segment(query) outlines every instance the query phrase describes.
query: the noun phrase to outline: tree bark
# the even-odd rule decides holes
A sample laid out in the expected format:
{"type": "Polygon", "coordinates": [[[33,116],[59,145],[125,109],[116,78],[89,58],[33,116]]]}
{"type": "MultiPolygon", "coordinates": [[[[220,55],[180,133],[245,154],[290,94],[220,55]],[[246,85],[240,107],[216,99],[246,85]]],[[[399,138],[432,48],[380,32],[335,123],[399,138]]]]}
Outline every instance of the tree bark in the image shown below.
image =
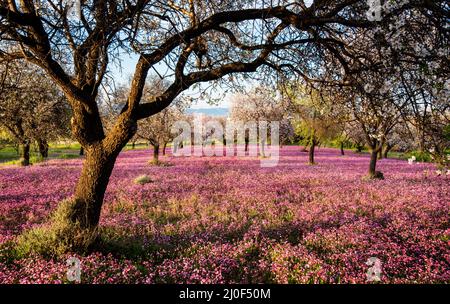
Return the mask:
{"type": "Polygon", "coordinates": [[[262,157],[266,157],[265,154],[265,150],[266,142],[264,138],[262,139],[261,140],[261,145],[260,143],[261,151],[261,153],[260,151],[262,157]]]}
{"type": "Polygon", "coordinates": [[[118,153],[106,153],[100,144],[89,147],[86,151],[86,157],[83,165],[81,174],[76,187],[73,206],[71,207],[70,218],[72,222],[79,223],[81,228],[88,229],[94,228],[98,225],[104,196],[118,153]]]}
{"type": "Polygon", "coordinates": [[[245,152],[247,152],[249,147],[249,138],[247,137],[245,137],[245,152]]]}
{"type": "Polygon", "coordinates": [[[42,158],[48,158],[48,154],[49,146],[47,141],[45,140],[38,140],[38,144],[39,152],[42,158]]]}
{"type": "Polygon", "coordinates": [[[423,128],[422,127],[419,143],[419,151],[422,153],[424,153],[426,149],[425,148],[425,132],[423,128]]]}
{"type": "Polygon", "coordinates": [[[380,148],[378,152],[378,157],[377,155],[378,159],[382,159],[383,157],[382,148],[380,148]]]}
{"type": "Polygon", "coordinates": [[[313,139],[313,141],[311,143],[309,151],[309,164],[311,164],[311,165],[315,163],[314,160],[314,155],[316,143],[313,139]]]}
{"type": "Polygon", "coordinates": [[[166,151],[167,143],[164,143],[163,146],[162,151],[162,155],[165,156],[166,155],[166,151]]]}
{"type": "Polygon", "coordinates": [[[132,145],[132,149],[135,149],[135,142],[133,140],[132,145]]]}
{"type": "Polygon", "coordinates": [[[378,151],[375,149],[371,149],[370,159],[369,170],[368,175],[369,173],[369,177],[373,177],[372,178],[376,176],[376,167],[378,151]]]}
{"type": "Polygon", "coordinates": [[[153,147],[153,163],[155,163],[155,164],[159,162],[159,144],[154,144],[153,147]]]}
{"type": "Polygon", "coordinates": [[[84,155],[84,148],[82,147],[80,147],[79,155],[82,156],[84,155]]]}
{"type": "Polygon", "coordinates": [[[106,137],[99,116],[95,107],[96,103],[93,101],[88,104],[93,106],[92,113],[85,113],[88,107],[79,105],[80,108],[76,107],[73,113],[73,119],[71,120],[72,132],[73,137],[81,144],[85,157],[82,168],[70,206],[65,210],[69,226],[75,224],[82,229],[95,229],[99,222],[101,210],[105,193],[116,159],[120,152],[130,140],[136,132],[137,128],[137,121],[128,115],[122,115],[118,118],[114,127],[106,137]]]}
{"type": "Polygon", "coordinates": [[[344,144],[342,141],[340,144],[340,149],[341,155],[345,155],[344,148],[344,144]]]}
{"type": "Polygon", "coordinates": [[[386,145],[386,146],[383,152],[383,156],[384,158],[388,158],[388,152],[393,148],[389,145],[386,145]]]}
{"type": "Polygon", "coordinates": [[[25,166],[31,165],[30,164],[30,143],[27,141],[22,144],[21,158],[20,161],[20,165],[25,166]]]}
{"type": "Polygon", "coordinates": [[[376,166],[378,155],[382,147],[383,146],[380,146],[376,148],[372,148],[370,151],[370,160],[368,176],[369,179],[384,179],[383,173],[379,171],[376,171],[376,166]]]}

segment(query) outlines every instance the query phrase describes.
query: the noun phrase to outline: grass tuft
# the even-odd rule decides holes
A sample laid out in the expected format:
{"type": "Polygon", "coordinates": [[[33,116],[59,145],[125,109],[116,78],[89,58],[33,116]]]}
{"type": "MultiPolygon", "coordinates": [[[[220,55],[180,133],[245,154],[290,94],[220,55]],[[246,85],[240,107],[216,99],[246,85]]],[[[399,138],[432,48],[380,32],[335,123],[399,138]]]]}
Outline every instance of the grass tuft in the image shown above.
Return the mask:
{"type": "Polygon", "coordinates": [[[137,184],[142,185],[152,182],[151,178],[147,175],[144,174],[139,176],[134,179],[134,183],[137,184]]]}
{"type": "Polygon", "coordinates": [[[82,228],[80,224],[69,220],[72,210],[73,200],[67,200],[62,202],[56,211],[52,215],[49,222],[45,225],[27,230],[18,237],[16,241],[15,252],[20,257],[35,254],[50,258],[60,256],[66,253],[71,252],[75,253],[86,254],[94,243],[98,235],[97,228],[90,229],[82,228]]]}

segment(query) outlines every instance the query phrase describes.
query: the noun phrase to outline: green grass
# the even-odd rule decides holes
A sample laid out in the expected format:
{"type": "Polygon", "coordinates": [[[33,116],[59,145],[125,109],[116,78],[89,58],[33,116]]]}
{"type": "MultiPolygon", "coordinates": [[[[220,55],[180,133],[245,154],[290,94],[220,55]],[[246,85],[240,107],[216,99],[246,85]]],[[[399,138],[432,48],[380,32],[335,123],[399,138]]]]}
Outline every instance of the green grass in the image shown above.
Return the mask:
{"type": "MultiPolygon", "coordinates": [[[[66,143],[50,143],[49,151],[49,155],[48,159],[73,159],[79,157],[80,144],[76,142],[68,142],[66,143]]],[[[7,146],[0,150],[0,165],[18,165],[20,161],[20,155],[13,146],[7,146]]],[[[32,146],[30,153],[30,160],[31,164],[36,163],[42,162],[43,160],[40,156],[36,148],[37,147],[32,146]]],[[[148,144],[143,142],[139,142],[135,144],[134,149],[138,150],[141,149],[149,149],[148,144]]],[[[132,144],[128,143],[123,150],[125,151],[129,150],[133,150],[132,144]]]]}
{"type": "Polygon", "coordinates": [[[19,158],[19,156],[17,152],[14,148],[15,147],[5,147],[5,148],[0,150],[0,162],[4,161],[8,161],[12,159],[19,158]]]}
{"type": "MultiPolygon", "coordinates": [[[[51,143],[49,149],[49,155],[48,159],[71,159],[80,157],[79,155],[80,143],[51,143]]],[[[19,154],[14,147],[8,146],[0,150],[0,165],[15,165],[19,164],[20,158],[19,154]]],[[[43,161],[36,148],[32,146],[30,153],[30,160],[31,164],[38,163],[43,161]]]]}
{"type": "Polygon", "coordinates": [[[50,145],[50,149],[55,149],[55,151],[60,150],[79,150],[81,146],[80,145],[80,144],[76,142],[73,142],[69,143],[51,143],[50,145]]]}
{"type": "Polygon", "coordinates": [[[18,257],[23,257],[31,254],[36,253],[45,257],[56,257],[68,252],[86,253],[97,238],[98,233],[97,228],[89,229],[83,228],[79,222],[73,223],[69,220],[72,214],[73,207],[76,202],[69,200],[65,200],[59,204],[59,207],[53,212],[47,225],[36,227],[26,230],[18,237],[16,246],[14,248],[18,257]]]}
{"type": "MultiPolygon", "coordinates": [[[[412,151],[405,152],[389,151],[388,158],[398,159],[405,160],[409,159],[411,156],[415,156],[418,162],[434,162],[431,156],[428,152],[412,151]]],[[[327,142],[319,147],[323,147],[339,149],[341,144],[334,142],[327,142]]],[[[356,146],[350,145],[345,145],[344,148],[345,152],[349,151],[353,152],[357,152],[356,146]]],[[[364,145],[360,153],[365,154],[369,153],[369,149],[364,145]]],[[[445,153],[450,154],[450,149],[445,153]]]]}
{"type": "MultiPolygon", "coordinates": [[[[30,157],[30,162],[31,164],[38,163],[43,161],[43,159],[40,155],[36,154],[32,154],[30,157]]],[[[16,157],[15,159],[7,161],[1,162],[0,160],[0,165],[19,165],[20,161],[20,159],[16,157]]]]}
{"type": "Polygon", "coordinates": [[[146,143],[136,143],[134,149],[131,143],[128,143],[123,149],[122,151],[135,150],[149,149],[149,145],[146,143]]]}

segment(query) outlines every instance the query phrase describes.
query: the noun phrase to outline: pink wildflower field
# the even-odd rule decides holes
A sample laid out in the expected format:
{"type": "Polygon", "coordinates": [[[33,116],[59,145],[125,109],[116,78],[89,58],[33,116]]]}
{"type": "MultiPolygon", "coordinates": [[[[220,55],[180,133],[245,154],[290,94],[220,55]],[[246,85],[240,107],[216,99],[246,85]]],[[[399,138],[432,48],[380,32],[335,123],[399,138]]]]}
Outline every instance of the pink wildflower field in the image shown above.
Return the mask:
{"type": "MultiPolygon", "coordinates": [[[[369,159],[367,155],[348,152],[342,157],[336,149],[319,148],[316,157],[317,165],[307,165],[307,154],[294,145],[282,148],[278,167],[260,168],[260,159],[245,157],[160,157],[168,166],[154,166],[147,164],[152,154],[147,150],[135,150],[120,153],[107,191],[100,224],[103,245],[87,256],[77,256],[81,261],[81,283],[367,283],[368,258],[375,257],[381,261],[381,283],[450,283],[450,176],[437,176],[433,164],[420,163],[409,165],[406,161],[395,159],[382,159],[376,167],[384,173],[385,179],[365,181],[361,178],[366,173],[369,159]],[[150,176],[150,182],[143,184],[134,183],[135,178],[144,174],[150,176]]],[[[0,283],[65,283],[69,255],[51,259],[39,257],[16,258],[10,253],[14,238],[26,229],[43,224],[61,200],[71,196],[81,169],[82,159],[52,160],[26,168],[0,166],[0,283]]]]}

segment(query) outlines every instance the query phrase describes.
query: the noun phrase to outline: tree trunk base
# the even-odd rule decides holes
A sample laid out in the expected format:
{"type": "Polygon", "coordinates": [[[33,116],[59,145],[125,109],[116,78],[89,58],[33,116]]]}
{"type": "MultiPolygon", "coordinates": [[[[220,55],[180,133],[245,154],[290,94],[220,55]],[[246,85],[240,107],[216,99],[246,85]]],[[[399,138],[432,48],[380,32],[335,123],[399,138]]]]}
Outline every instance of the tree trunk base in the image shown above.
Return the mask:
{"type": "Polygon", "coordinates": [[[165,161],[157,160],[158,161],[153,160],[149,160],[151,161],[148,161],[148,165],[154,166],[165,167],[169,167],[173,166],[173,164],[169,162],[165,161]]]}
{"type": "Polygon", "coordinates": [[[19,161],[19,165],[25,167],[31,165],[30,161],[26,159],[22,158],[20,158],[19,161]]]}
{"type": "Polygon", "coordinates": [[[373,180],[377,179],[382,180],[384,179],[384,177],[383,173],[379,171],[375,171],[375,173],[370,173],[363,177],[363,180],[373,180]]]}
{"type": "Polygon", "coordinates": [[[21,157],[19,161],[19,164],[22,166],[29,166],[30,164],[30,144],[28,143],[24,143],[22,147],[22,152],[21,157]]]}
{"type": "Polygon", "coordinates": [[[39,152],[41,157],[44,159],[48,158],[49,145],[48,145],[47,141],[39,140],[38,143],[39,152]]]}
{"type": "Polygon", "coordinates": [[[162,163],[158,160],[160,159],[153,159],[147,162],[149,163],[147,164],[152,165],[158,166],[162,163]]]}
{"type": "Polygon", "coordinates": [[[56,257],[68,253],[73,253],[86,254],[91,251],[98,239],[98,231],[97,226],[88,228],[84,227],[79,223],[72,220],[74,200],[67,200],[62,202],[56,211],[55,211],[46,225],[31,229],[26,231],[19,236],[17,240],[16,249],[17,253],[21,256],[26,256],[32,254],[38,254],[45,257],[56,257]]]}

